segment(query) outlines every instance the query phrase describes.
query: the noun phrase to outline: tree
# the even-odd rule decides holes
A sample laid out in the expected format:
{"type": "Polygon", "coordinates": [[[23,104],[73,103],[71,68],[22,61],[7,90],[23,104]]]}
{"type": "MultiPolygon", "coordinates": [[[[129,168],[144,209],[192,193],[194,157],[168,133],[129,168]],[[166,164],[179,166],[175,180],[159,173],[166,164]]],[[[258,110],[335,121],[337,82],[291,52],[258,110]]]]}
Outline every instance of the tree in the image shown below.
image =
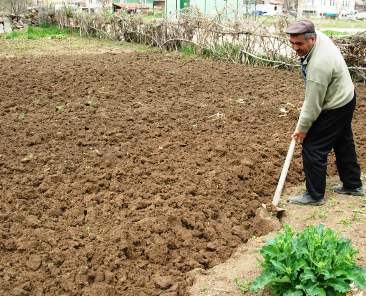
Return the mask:
{"type": "Polygon", "coordinates": [[[28,0],[0,0],[0,10],[2,10],[7,13],[17,16],[18,16],[24,12],[29,4],[30,1],[28,0]]]}
{"type": "Polygon", "coordinates": [[[293,16],[297,16],[298,11],[301,6],[300,4],[299,6],[299,2],[301,2],[301,0],[284,0],[283,10],[287,12],[288,14],[293,16]]]}

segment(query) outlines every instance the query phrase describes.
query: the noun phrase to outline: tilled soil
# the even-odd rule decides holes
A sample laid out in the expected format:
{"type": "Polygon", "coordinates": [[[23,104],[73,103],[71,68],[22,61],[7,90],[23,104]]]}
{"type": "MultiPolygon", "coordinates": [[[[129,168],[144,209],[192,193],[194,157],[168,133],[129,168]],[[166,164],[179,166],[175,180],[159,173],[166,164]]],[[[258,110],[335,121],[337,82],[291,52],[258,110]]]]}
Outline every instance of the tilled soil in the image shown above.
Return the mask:
{"type": "MultiPolygon", "coordinates": [[[[0,279],[0,295],[186,295],[191,281],[187,273],[195,268],[209,268],[227,259],[237,247],[254,235],[261,235],[271,230],[256,220],[255,212],[262,203],[270,203],[297,117],[303,94],[303,84],[297,73],[265,68],[253,68],[204,60],[189,60],[175,56],[129,53],[78,56],[4,58],[0,60],[0,279]]],[[[366,88],[358,85],[359,98],[354,127],[360,162],[364,169],[366,160],[366,136],[365,132],[366,88]]],[[[288,178],[290,184],[297,184],[303,180],[298,150],[288,178]]],[[[330,175],[335,173],[334,165],[330,165],[330,175]]]]}

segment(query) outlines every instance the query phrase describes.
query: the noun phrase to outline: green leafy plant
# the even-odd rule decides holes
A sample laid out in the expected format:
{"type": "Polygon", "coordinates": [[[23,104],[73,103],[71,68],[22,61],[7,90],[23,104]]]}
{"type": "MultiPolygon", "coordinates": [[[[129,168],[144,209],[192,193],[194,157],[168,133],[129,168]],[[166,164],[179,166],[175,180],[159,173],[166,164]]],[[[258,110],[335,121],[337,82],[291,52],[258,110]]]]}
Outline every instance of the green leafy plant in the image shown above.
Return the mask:
{"type": "Polygon", "coordinates": [[[319,210],[315,210],[309,217],[308,220],[319,219],[326,219],[328,216],[328,211],[323,209],[317,209],[319,210]]]}
{"type": "Polygon", "coordinates": [[[353,282],[357,287],[362,288],[366,287],[366,274],[364,270],[355,264],[355,257],[358,251],[353,248],[350,240],[339,238],[337,234],[331,229],[326,229],[323,225],[313,226],[309,226],[299,233],[295,233],[290,226],[286,225],[283,232],[279,234],[272,240],[267,243],[260,251],[264,259],[261,263],[263,270],[260,276],[255,279],[251,286],[251,290],[255,292],[267,286],[275,295],[292,296],[300,296],[304,295],[319,296],[345,295],[350,289],[353,282]]]}
{"type": "Polygon", "coordinates": [[[239,278],[235,278],[234,281],[235,284],[240,291],[240,292],[244,294],[245,293],[249,291],[250,289],[250,282],[248,280],[239,278]]]}

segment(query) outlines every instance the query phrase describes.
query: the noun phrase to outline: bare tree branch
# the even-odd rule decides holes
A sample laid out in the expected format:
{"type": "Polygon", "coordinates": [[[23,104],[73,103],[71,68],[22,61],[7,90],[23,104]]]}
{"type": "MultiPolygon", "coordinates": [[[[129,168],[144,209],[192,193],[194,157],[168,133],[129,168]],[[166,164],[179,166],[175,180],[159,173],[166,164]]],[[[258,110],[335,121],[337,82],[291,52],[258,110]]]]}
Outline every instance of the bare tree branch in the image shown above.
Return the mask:
{"type": "Polygon", "coordinates": [[[30,2],[29,0],[0,0],[0,6],[6,13],[18,16],[23,13],[26,9],[30,2]]]}

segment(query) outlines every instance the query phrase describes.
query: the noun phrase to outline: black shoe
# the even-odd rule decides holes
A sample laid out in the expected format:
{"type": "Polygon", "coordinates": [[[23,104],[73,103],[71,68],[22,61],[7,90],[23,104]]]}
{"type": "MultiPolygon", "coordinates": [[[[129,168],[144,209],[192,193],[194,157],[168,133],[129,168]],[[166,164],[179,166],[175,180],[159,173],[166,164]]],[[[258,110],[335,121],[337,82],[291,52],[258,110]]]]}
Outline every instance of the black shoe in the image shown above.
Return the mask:
{"type": "Polygon", "coordinates": [[[307,192],[303,193],[305,194],[298,195],[293,197],[289,199],[289,203],[301,205],[308,205],[319,206],[324,204],[325,203],[324,198],[317,200],[311,197],[311,195],[307,192]]]}
{"type": "Polygon", "coordinates": [[[357,188],[351,189],[346,188],[340,185],[334,188],[334,192],[341,194],[351,195],[356,196],[362,196],[364,195],[363,188],[362,186],[357,188]]]}

